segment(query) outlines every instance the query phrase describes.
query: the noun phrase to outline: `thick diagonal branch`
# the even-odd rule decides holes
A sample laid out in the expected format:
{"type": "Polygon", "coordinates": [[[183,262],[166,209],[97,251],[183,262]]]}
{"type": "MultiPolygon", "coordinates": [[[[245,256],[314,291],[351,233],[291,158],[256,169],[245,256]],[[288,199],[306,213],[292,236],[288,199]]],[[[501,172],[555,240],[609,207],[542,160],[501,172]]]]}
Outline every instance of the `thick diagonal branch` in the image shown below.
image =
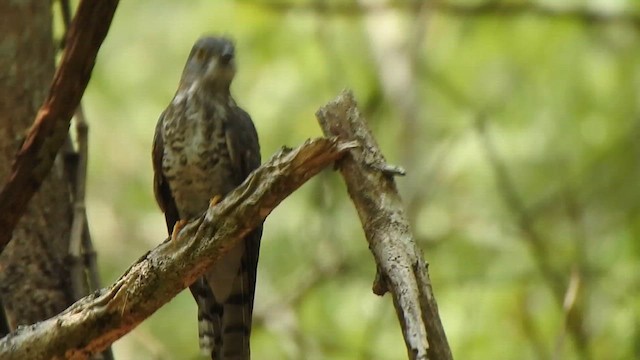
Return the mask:
{"type": "Polygon", "coordinates": [[[387,167],[384,158],[359,111],[351,92],[344,92],[338,98],[319,110],[316,115],[326,136],[337,136],[345,140],[354,141],[359,145],[340,161],[339,167],[347,185],[348,192],[357,210],[380,273],[381,280],[391,292],[402,329],[410,359],[427,359],[436,360],[452,358],[445,334],[442,326],[427,270],[427,266],[411,232],[391,173],[383,171],[387,167]]]}
{"type": "Polygon", "coordinates": [[[0,193],[0,253],[10,240],[15,226],[24,212],[30,199],[38,189],[50,170],[57,154],[66,139],[71,118],[79,103],[89,80],[99,48],[106,35],[119,0],[90,1],[84,0],[80,4],[70,29],[60,66],[56,72],[47,98],[41,107],[21,149],[18,154],[8,181],[0,193]]]}
{"type": "Polygon", "coordinates": [[[5,360],[30,359],[34,360],[55,358],[84,359],[93,353],[99,352],[132,329],[203,274],[226,250],[264,220],[279,203],[307,180],[332,163],[353,145],[336,139],[322,138],[308,141],[295,150],[284,149],[251,174],[247,180],[218,204],[209,208],[203,216],[187,225],[180,233],[175,242],[166,241],[142,257],[113,285],[81,299],[58,316],[37,324],[19,329],[0,340],[0,358],[5,360]]]}

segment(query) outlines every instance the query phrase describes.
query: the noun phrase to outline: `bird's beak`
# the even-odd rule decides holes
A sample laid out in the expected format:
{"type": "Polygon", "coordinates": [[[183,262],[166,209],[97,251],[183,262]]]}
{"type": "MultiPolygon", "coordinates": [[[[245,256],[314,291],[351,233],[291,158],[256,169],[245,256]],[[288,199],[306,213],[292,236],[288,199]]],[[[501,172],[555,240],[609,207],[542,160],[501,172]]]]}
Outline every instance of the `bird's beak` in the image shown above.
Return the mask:
{"type": "Polygon", "coordinates": [[[234,58],[234,50],[233,46],[229,45],[226,45],[221,54],[220,58],[220,62],[225,65],[230,63],[234,58]]]}

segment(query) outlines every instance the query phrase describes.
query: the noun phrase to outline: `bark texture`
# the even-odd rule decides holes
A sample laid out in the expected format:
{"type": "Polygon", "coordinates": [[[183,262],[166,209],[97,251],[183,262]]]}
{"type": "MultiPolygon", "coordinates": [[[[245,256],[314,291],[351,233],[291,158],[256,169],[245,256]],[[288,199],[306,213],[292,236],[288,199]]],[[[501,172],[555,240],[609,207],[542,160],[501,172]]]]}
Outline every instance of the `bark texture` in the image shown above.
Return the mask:
{"type": "MultiPolygon", "coordinates": [[[[70,192],[61,161],[57,160],[39,190],[32,199],[24,215],[13,232],[13,241],[0,256],[0,292],[11,330],[22,324],[30,324],[53,316],[63,310],[73,301],[68,282],[69,275],[65,260],[67,251],[71,216],[70,192]]],[[[53,46],[51,5],[49,1],[28,0],[24,1],[0,1],[0,13],[3,19],[0,23],[0,69],[4,69],[0,81],[0,170],[0,179],[6,179],[11,171],[11,165],[40,106],[44,101],[54,73],[54,50],[53,46]]]]}
{"type": "Polygon", "coordinates": [[[318,111],[316,115],[326,136],[337,136],[343,140],[355,142],[358,146],[340,161],[339,168],[347,186],[348,191],[359,215],[364,231],[378,268],[378,276],[374,285],[374,293],[381,295],[387,291],[391,292],[410,359],[450,360],[452,356],[439,315],[427,269],[427,265],[412,235],[393,177],[405,173],[402,169],[388,165],[358,108],[352,93],[347,91],[318,111]]]}
{"type": "MultiPolygon", "coordinates": [[[[99,48],[106,35],[119,0],[103,0],[99,1],[83,0],[79,5],[65,41],[65,48],[60,65],[55,73],[49,92],[40,109],[17,154],[8,178],[0,194],[0,252],[10,240],[15,226],[25,211],[30,200],[54,166],[54,161],[61,147],[65,142],[72,116],[79,104],[90,77],[99,48]]],[[[48,2],[19,1],[5,2],[1,5],[8,11],[2,13],[4,25],[15,29],[13,35],[4,39],[11,68],[26,70],[25,76],[29,74],[29,65],[25,69],[22,56],[17,50],[28,51],[37,48],[51,53],[51,16],[48,2]],[[45,49],[40,47],[45,37],[49,38],[49,43],[45,49]],[[47,16],[43,23],[38,22],[38,16],[47,16]],[[45,7],[48,11],[47,15],[38,15],[45,7]],[[39,41],[21,43],[31,37],[39,41]],[[11,12],[24,16],[15,18],[10,16],[11,12]]],[[[51,67],[54,57],[50,56],[51,67]]]]}
{"type": "Polygon", "coordinates": [[[255,171],[237,188],[216,205],[211,205],[202,217],[191,222],[182,229],[175,241],[166,241],[143,256],[113,285],[81,299],[58,316],[31,326],[20,328],[0,340],[0,359],[6,360],[39,359],[85,359],[103,349],[128,332],[198,278],[228,249],[264,220],[279,203],[311,177],[343,155],[353,145],[333,139],[321,138],[307,142],[295,150],[284,149],[255,171]]]}

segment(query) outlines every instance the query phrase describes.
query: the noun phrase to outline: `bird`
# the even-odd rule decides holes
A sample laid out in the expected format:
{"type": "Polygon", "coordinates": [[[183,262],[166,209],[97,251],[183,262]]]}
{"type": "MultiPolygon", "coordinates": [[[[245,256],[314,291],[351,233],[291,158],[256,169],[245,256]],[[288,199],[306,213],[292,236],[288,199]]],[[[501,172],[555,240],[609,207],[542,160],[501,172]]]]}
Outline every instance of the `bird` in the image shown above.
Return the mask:
{"type": "MultiPolygon", "coordinates": [[[[152,153],[154,176],[154,192],[157,203],[164,213],[168,233],[173,239],[187,221],[201,216],[211,202],[217,202],[245,180],[250,173],[260,165],[260,147],[257,133],[250,116],[236,104],[230,93],[230,87],[236,73],[234,42],[225,36],[202,36],[195,42],[185,64],[176,93],[168,106],[159,117],[155,130],[152,153]]],[[[189,286],[198,307],[199,346],[202,352],[213,359],[250,359],[250,335],[262,225],[260,225],[215,261],[205,274],[189,286]]]]}

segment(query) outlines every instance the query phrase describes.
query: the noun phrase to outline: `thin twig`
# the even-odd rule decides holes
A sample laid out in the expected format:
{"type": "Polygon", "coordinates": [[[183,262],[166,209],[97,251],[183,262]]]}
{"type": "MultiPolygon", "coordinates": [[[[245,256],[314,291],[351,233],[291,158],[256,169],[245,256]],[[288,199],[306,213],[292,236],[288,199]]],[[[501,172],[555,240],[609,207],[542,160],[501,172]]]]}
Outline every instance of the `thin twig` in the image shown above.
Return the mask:
{"type": "Polygon", "coordinates": [[[102,282],[99,273],[97,262],[97,254],[93,245],[92,240],[90,233],[87,219],[85,214],[84,228],[82,242],[83,255],[85,266],[88,272],[88,276],[89,288],[91,292],[102,287],[102,282]]]}
{"type": "MultiPolygon", "coordinates": [[[[73,299],[77,300],[95,290],[101,287],[99,273],[97,268],[96,255],[91,239],[86,212],[85,200],[88,154],[88,126],[81,99],[75,112],[77,152],[74,148],[69,132],[64,147],[65,159],[72,159],[71,164],[67,161],[68,168],[67,173],[70,184],[73,201],[73,219],[69,237],[70,281],[73,299]]],[[[71,21],[71,9],[69,0],[60,0],[60,7],[65,30],[64,39],[68,37],[71,21]]],[[[113,360],[114,356],[110,346],[101,353],[91,356],[95,360],[113,360]]],[[[65,44],[66,40],[61,43],[65,44]]]]}
{"type": "MultiPolygon", "coordinates": [[[[72,259],[72,273],[72,285],[76,300],[88,293],[85,284],[84,270],[88,270],[88,291],[92,291],[101,287],[99,273],[97,268],[96,255],[92,242],[87,220],[85,200],[88,154],[88,123],[81,99],[75,114],[77,152],[74,148],[70,133],[64,146],[65,157],[71,164],[68,170],[68,175],[71,185],[74,202],[74,217],[70,239],[70,249],[69,253],[72,259]]],[[[65,27],[65,39],[68,33],[71,20],[70,0],[59,0],[63,22],[65,27]]]]}
{"type": "MultiPolygon", "coordinates": [[[[567,186],[567,191],[564,192],[565,208],[568,217],[572,223],[575,235],[574,237],[575,251],[575,263],[572,269],[564,299],[563,308],[565,316],[565,326],[571,334],[575,334],[574,336],[576,349],[582,359],[588,360],[592,358],[589,346],[589,335],[585,328],[584,319],[588,304],[587,298],[588,284],[586,276],[588,257],[586,243],[588,240],[588,232],[585,230],[583,222],[583,208],[578,204],[572,191],[568,190],[571,187],[567,186]]],[[[560,339],[564,337],[565,329],[563,329],[560,339]]],[[[557,349],[561,351],[561,340],[557,349]]]]}
{"type": "Polygon", "coordinates": [[[83,242],[85,237],[86,221],[85,194],[88,147],[87,140],[88,127],[85,120],[82,108],[79,106],[76,112],[77,146],[78,161],[76,167],[73,212],[73,220],[70,233],[69,254],[72,260],[72,265],[71,270],[74,299],[77,300],[88,293],[87,283],[85,273],[85,263],[81,255],[83,242]]]}
{"type": "Polygon", "coordinates": [[[74,185],[75,183],[73,202],[73,221],[71,227],[69,246],[69,254],[72,260],[71,273],[71,282],[73,289],[74,299],[78,299],[87,294],[89,290],[84,270],[85,266],[82,255],[82,247],[85,236],[85,229],[88,229],[87,224],[87,214],[84,200],[85,196],[87,174],[88,136],[87,138],[88,128],[82,107],[78,106],[75,117],[76,121],[76,132],[78,147],[78,159],[76,169],[74,185]]]}
{"type": "Polygon", "coordinates": [[[72,13],[70,4],[70,0],[58,0],[60,5],[61,15],[63,23],[65,29],[65,33],[59,43],[59,49],[64,50],[66,43],[66,39],[68,35],[72,17],[72,13]]]}
{"type": "MultiPolygon", "coordinates": [[[[557,338],[555,350],[553,358],[555,360],[559,360],[564,358],[563,353],[564,341],[567,330],[571,328],[572,318],[574,314],[575,305],[578,300],[578,295],[580,291],[581,281],[579,270],[574,267],[571,272],[569,284],[565,293],[563,305],[564,319],[564,325],[560,332],[559,336],[557,338]]],[[[587,358],[584,355],[583,358],[587,358]]]]}

